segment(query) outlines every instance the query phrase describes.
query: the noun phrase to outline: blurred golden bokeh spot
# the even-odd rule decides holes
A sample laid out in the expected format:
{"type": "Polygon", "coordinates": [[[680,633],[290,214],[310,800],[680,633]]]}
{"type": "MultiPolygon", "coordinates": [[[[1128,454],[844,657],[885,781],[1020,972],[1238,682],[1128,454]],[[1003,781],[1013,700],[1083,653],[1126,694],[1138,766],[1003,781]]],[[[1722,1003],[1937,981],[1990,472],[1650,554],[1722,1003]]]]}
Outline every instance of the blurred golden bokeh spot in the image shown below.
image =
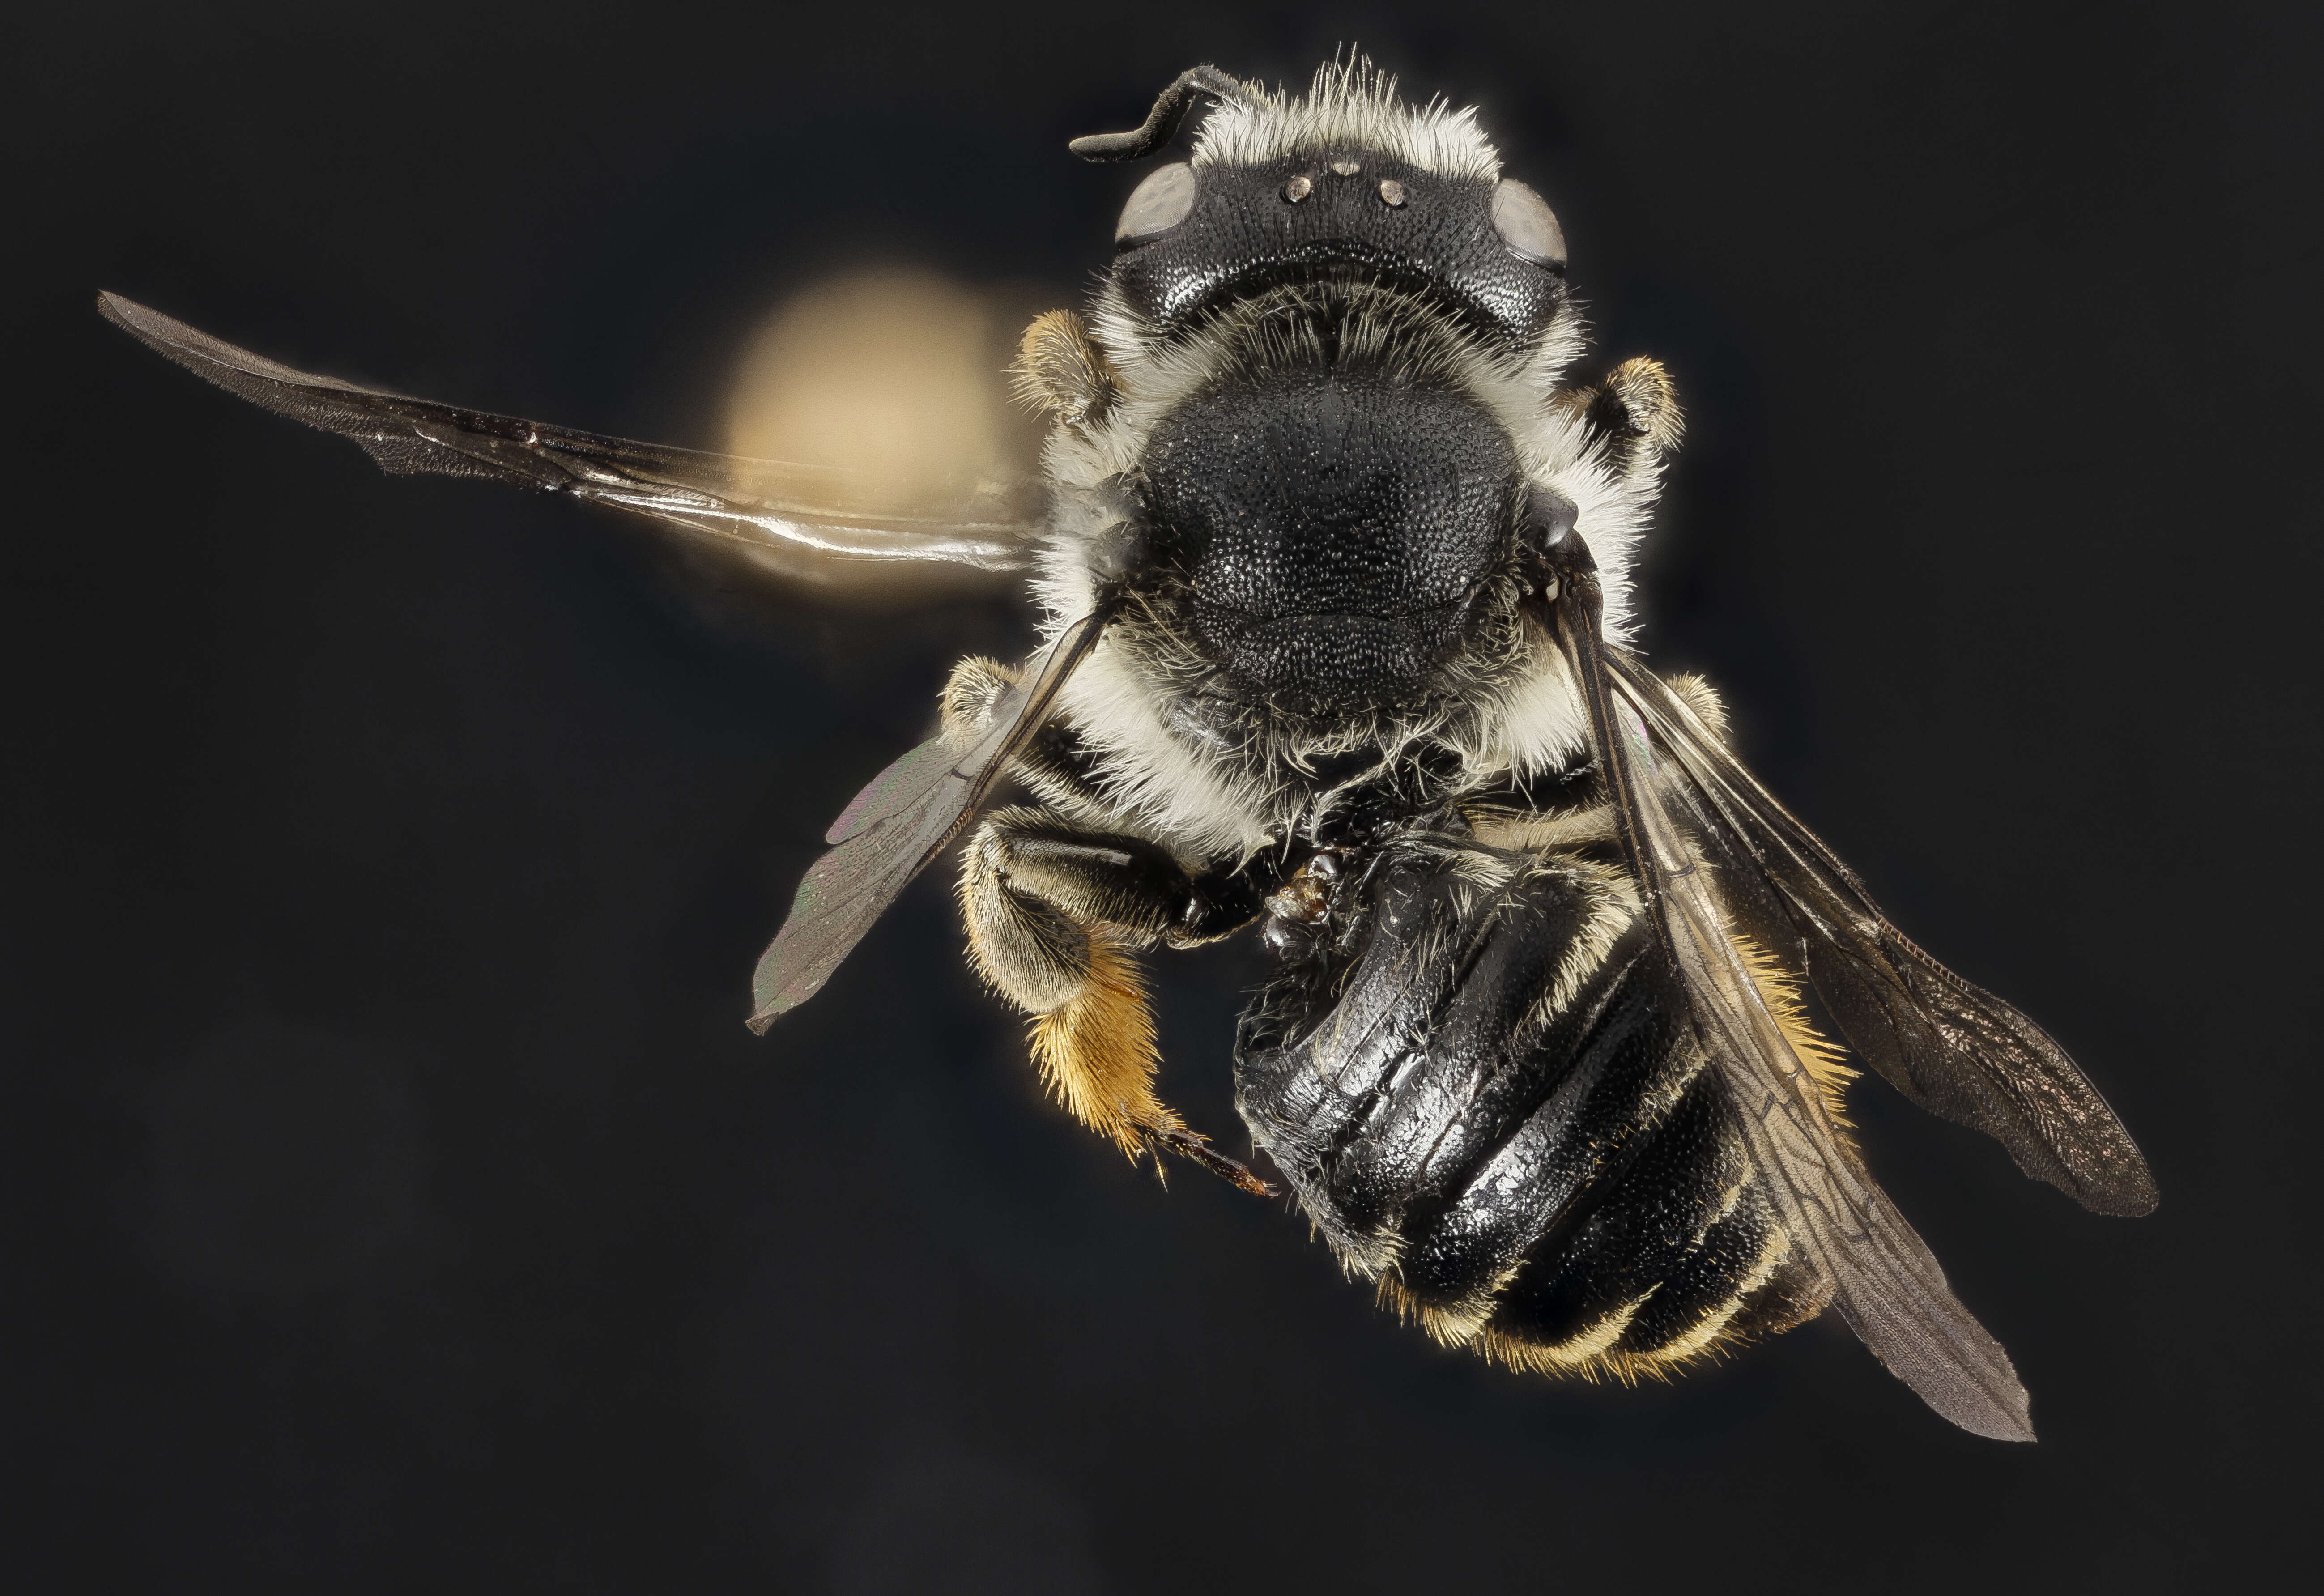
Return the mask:
{"type": "Polygon", "coordinates": [[[842,501],[868,506],[932,505],[954,488],[1001,468],[1006,445],[994,308],[986,296],[931,273],[907,269],[855,273],[811,285],[779,305],[748,342],[736,371],[728,412],[728,451],[743,457],[845,468],[832,485],[842,501]]]}

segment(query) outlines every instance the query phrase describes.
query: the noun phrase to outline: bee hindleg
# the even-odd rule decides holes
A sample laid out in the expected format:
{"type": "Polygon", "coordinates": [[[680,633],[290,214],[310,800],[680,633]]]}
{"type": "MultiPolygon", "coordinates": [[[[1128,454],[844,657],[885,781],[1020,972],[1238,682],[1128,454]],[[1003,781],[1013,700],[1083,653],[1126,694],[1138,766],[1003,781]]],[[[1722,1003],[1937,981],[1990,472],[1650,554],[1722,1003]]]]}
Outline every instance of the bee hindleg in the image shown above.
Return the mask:
{"type": "Polygon", "coordinates": [[[1042,809],[1014,807],[994,812],[979,826],[965,853],[960,886],[973,964],[990,984],[1033,1017],[1032,1050],[1047,1086],[1074,1117],[1133,1156],[1167,1151],[1190,1158],[1250,1190],[1267,1192],[1266,1184],[1213,1149],[1153,1093],[1158,1058],[1154,1024],[1134,951],[1174,936],[1201,897],[1194,880],[1166,851],[1142,839],[1085,831],[1042,809]]]}

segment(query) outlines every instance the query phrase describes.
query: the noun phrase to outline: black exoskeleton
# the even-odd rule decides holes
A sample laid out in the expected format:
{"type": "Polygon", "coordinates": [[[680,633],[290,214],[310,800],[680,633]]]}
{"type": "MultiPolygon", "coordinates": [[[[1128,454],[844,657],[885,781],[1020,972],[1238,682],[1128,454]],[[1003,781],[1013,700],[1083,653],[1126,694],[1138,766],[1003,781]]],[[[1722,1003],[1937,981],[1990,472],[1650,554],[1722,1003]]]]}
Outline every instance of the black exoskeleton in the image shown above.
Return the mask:
{"type": "Polygon", "coordinates": [[[1333,855],[1323,903],[1286,888],[1266,927],[1280,968],[1256,996],[1237,1033],[1237,1110],[1335,1249],[1443,1341],[1471,1343],[1519,1367],[1651,1370],[1732,1337],[1784,1327],[1821,1305],[1813,1280],[1789,1257],[1781,1221],[1750,1176],[1726,1091],[1685,1029],[1685,1006],[1642,922],[1624,912],[1625,886],[1611,844],[1550,852],[1484,847],[1471,837],[1415,828],[1348,863],[1333,855]]]}

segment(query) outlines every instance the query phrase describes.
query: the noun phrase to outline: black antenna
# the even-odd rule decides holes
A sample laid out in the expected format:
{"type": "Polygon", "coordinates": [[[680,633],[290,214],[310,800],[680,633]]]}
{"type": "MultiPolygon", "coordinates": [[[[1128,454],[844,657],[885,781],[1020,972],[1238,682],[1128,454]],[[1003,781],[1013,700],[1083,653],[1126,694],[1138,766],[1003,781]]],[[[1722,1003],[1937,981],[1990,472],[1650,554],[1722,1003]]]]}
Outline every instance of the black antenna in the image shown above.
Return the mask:
{"type": "Polygon", "coordinates": [[[1176,132],[1196,95],[1203,93],[1244,104],[1257,104],[1258,94],[1254,87],[1210,65],[1199,65],[1185,71],[1160,93],[1142,126],[1128,133],[1089,135],[1073,140],[1068,146],[1072,153],[1094,162],[1119,162],[1144,159],[1168,143],[1176,132]]]}

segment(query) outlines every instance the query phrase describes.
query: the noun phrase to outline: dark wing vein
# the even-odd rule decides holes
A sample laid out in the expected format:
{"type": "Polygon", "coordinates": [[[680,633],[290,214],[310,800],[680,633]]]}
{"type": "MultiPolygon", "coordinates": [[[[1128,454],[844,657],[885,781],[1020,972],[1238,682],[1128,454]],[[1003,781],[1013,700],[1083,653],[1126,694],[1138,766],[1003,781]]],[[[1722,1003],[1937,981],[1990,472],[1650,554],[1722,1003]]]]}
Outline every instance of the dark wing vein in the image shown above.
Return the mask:
{"type": "Polygon", "coordinates": [[[1955,1297],[1932,1254],[1841,1140],[1812,1078],[1787,1039],[1736,946],[1707,866],[1665,809],[1655,743],[1634,706],[1615,696],[1605,668],[1594,572],[1580,549],[1570,549],[1554,616],[1558,637],[1582,689],[1624,842],[1658,939],[1689,1001],[1696,1036],[1727,1084],[1749,1156],[1784,1223],[1799,1261],[1830,1284],[1836,1306],[1877,1357],[1941,1416],[1974,1433],[1999,1439],[2032,1440],[2028,1398],[2005,1352],[1955,1297]]]}
{"type": "Polygon", "coordinates": [[[1865,1061],[1917,1105],[1997,1137],[2028,1176],[2049,1182],[2098,1213],[2135,1216],[2155,1207],[2157,1191],[2144,1158],[2108,1104],[2059,1046],[2033,1019],[1937,963],[1892,925],[1848,865],[1766,790],[1669,687],[1622,650],[1609,649],[1607,669],[1683,776],[1669,790],[1689,807],[1690,829],[1729,884],[1727,896],[1756,936],[1801,951],[1808,977],[1850,1044],[1865,1061]]]}
{"type": "Polygon", "coordinates": [[[1022,484],[981,484],[936,507],[852,505],[845,497],[849,474],[839,469],[750,459],[627,440],[387,393],[281,365],[112,293],[98,297],[100,313],[169,359],[262,408],[354,440],[390,474],[437,474],[492,479],[604,503],[764,551],[795,554],[809,549],[845,558],[948,563],[1004,572],[1024,568],[1038,526],[1022,484]]]}
{"type": "Polygon", "coordinates": [[[809,870],[798,890],[788,918],[758,964],[751,1029],[761,1034],[777,1017],[812,997],[904,888],[961,833],[1010,761],[1041,727],[1067,677],[1097,641],[1111,613],[1103,609],[1069,626],[1051,645],[1043,664],[999,697],[980,724],[952,737],[939,736],[910,751],[873,779],[825,834],[833,845],[809,870]]]}

